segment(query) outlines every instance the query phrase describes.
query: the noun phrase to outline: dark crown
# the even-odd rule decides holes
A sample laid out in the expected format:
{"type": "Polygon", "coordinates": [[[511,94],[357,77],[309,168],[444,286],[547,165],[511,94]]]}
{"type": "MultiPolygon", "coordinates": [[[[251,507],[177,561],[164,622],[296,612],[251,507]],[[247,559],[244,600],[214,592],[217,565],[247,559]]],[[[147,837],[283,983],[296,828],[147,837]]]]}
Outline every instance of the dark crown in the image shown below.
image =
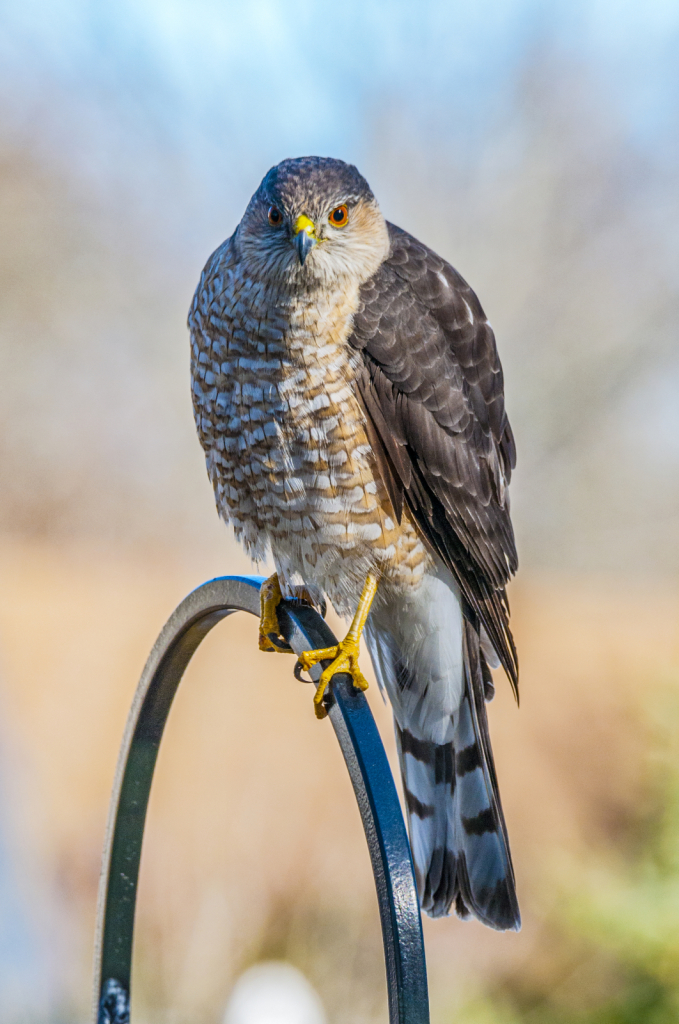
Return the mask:
{"type": "Polygon", "coordinates": [[[331,158],[311,156],[284,160],[269,171],[262,181],[260,188],[271,202],[278,203],[287,209],[298,209],[307,204],[324,204],[328,202],[352,202],[361,199],[372,201],[374,196],[367,182],[353,165],[331,158]]]}

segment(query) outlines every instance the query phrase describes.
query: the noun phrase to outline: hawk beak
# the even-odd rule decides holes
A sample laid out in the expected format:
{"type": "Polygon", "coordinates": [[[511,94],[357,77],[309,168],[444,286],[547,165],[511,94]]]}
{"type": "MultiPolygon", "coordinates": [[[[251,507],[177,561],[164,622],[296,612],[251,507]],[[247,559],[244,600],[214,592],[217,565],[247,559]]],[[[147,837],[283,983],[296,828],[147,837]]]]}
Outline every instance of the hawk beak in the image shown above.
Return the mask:
{"type": "Polygon", "coordinates": [[[306,259],[310,251],[317,243],[314,222],[304,215],[300,215],[297,220],[293,229],[294,239],[294,243],[298,256],[301,265],[304,265],[306,259]]]}

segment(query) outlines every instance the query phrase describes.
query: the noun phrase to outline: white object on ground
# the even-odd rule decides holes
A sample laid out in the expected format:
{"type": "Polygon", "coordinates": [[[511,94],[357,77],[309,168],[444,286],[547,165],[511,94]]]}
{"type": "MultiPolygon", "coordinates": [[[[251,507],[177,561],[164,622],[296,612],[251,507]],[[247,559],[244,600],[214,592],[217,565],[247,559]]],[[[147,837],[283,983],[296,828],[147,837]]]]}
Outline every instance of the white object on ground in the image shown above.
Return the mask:
{"type": "Polygon", "coordinates": [[[257,964],[249,969],[237,980],[225,1010],[222,1024],[327,1024],[327,1018],[319,996],[302,973],[290,964],[280,961],[270,961],[257,964]]]}

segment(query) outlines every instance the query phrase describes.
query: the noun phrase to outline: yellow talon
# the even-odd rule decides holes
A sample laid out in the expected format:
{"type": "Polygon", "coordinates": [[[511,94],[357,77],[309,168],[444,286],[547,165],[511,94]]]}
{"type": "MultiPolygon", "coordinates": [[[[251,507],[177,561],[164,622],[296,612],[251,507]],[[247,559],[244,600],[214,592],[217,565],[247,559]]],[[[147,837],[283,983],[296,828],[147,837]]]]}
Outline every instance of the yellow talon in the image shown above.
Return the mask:
{"type": "Polygon", "coordinates": [[[354,687],[365,691],[368,687],[368,683],[358,665],[360,638],[379,582],[375,574],[369,573],[358,603],[357,610],[347,635],[338,645],[328,648],[303,652],[298,657],[295,674],[301,671],[310,671],[311,667],[327,659],[332,663],[324,669],[318,681],[314,701],[314,707],[317,718],[321,719],[328,715],[323,703],[325,692],[335,674],[344,673],[351,675],[354,687]]]}
{"type": "Polygon", "coordinates": [[[278,605],[283,599],[277,574],[275,573],[262,584],[260,591],[260,598],[261,614],[259,630],[259,650],[264,651],[274,651],[280,653],[291,653],[291,648],[281,636],[276,610],[278,605]]]}

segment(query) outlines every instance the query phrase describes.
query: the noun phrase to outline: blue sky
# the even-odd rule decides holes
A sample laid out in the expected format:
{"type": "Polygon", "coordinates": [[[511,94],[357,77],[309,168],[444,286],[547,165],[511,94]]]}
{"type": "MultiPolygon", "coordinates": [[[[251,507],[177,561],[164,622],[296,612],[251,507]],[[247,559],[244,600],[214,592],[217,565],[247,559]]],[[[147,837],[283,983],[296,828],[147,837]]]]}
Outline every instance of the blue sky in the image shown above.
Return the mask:
{"type": "Polygon", "coordinates": [[[307,152],[332,153],[360,161],[365,148],[366,112],[382,101],[399,105],[425,127],[444,118],[445,130],[466,145],[503,117],[524,57],[540,45],[584,64],[598,87],[608,93],[641,145],[666,146],[676,132],[679,95],[679,4],[672,0],[627,3],[617,0],[478,0],[474,3],[345,0],[342,4],[314,3],[309,0],[248,0],[221,4],[210,0],[142,0],[121,2],[6,0],[0,18],[0,84],[6,100],[5,117],[20,124],[44,114],[51,98],[59,98],[58,113],[46,117],[45,142],[71,148],[70,156],[93,168],[122,160],[132,137],[150,150],[181,153],[183,160],[223,164],[237,180],[239,163],[249,182],[253,168],[267,166],[285,156],[307,152]]]}

